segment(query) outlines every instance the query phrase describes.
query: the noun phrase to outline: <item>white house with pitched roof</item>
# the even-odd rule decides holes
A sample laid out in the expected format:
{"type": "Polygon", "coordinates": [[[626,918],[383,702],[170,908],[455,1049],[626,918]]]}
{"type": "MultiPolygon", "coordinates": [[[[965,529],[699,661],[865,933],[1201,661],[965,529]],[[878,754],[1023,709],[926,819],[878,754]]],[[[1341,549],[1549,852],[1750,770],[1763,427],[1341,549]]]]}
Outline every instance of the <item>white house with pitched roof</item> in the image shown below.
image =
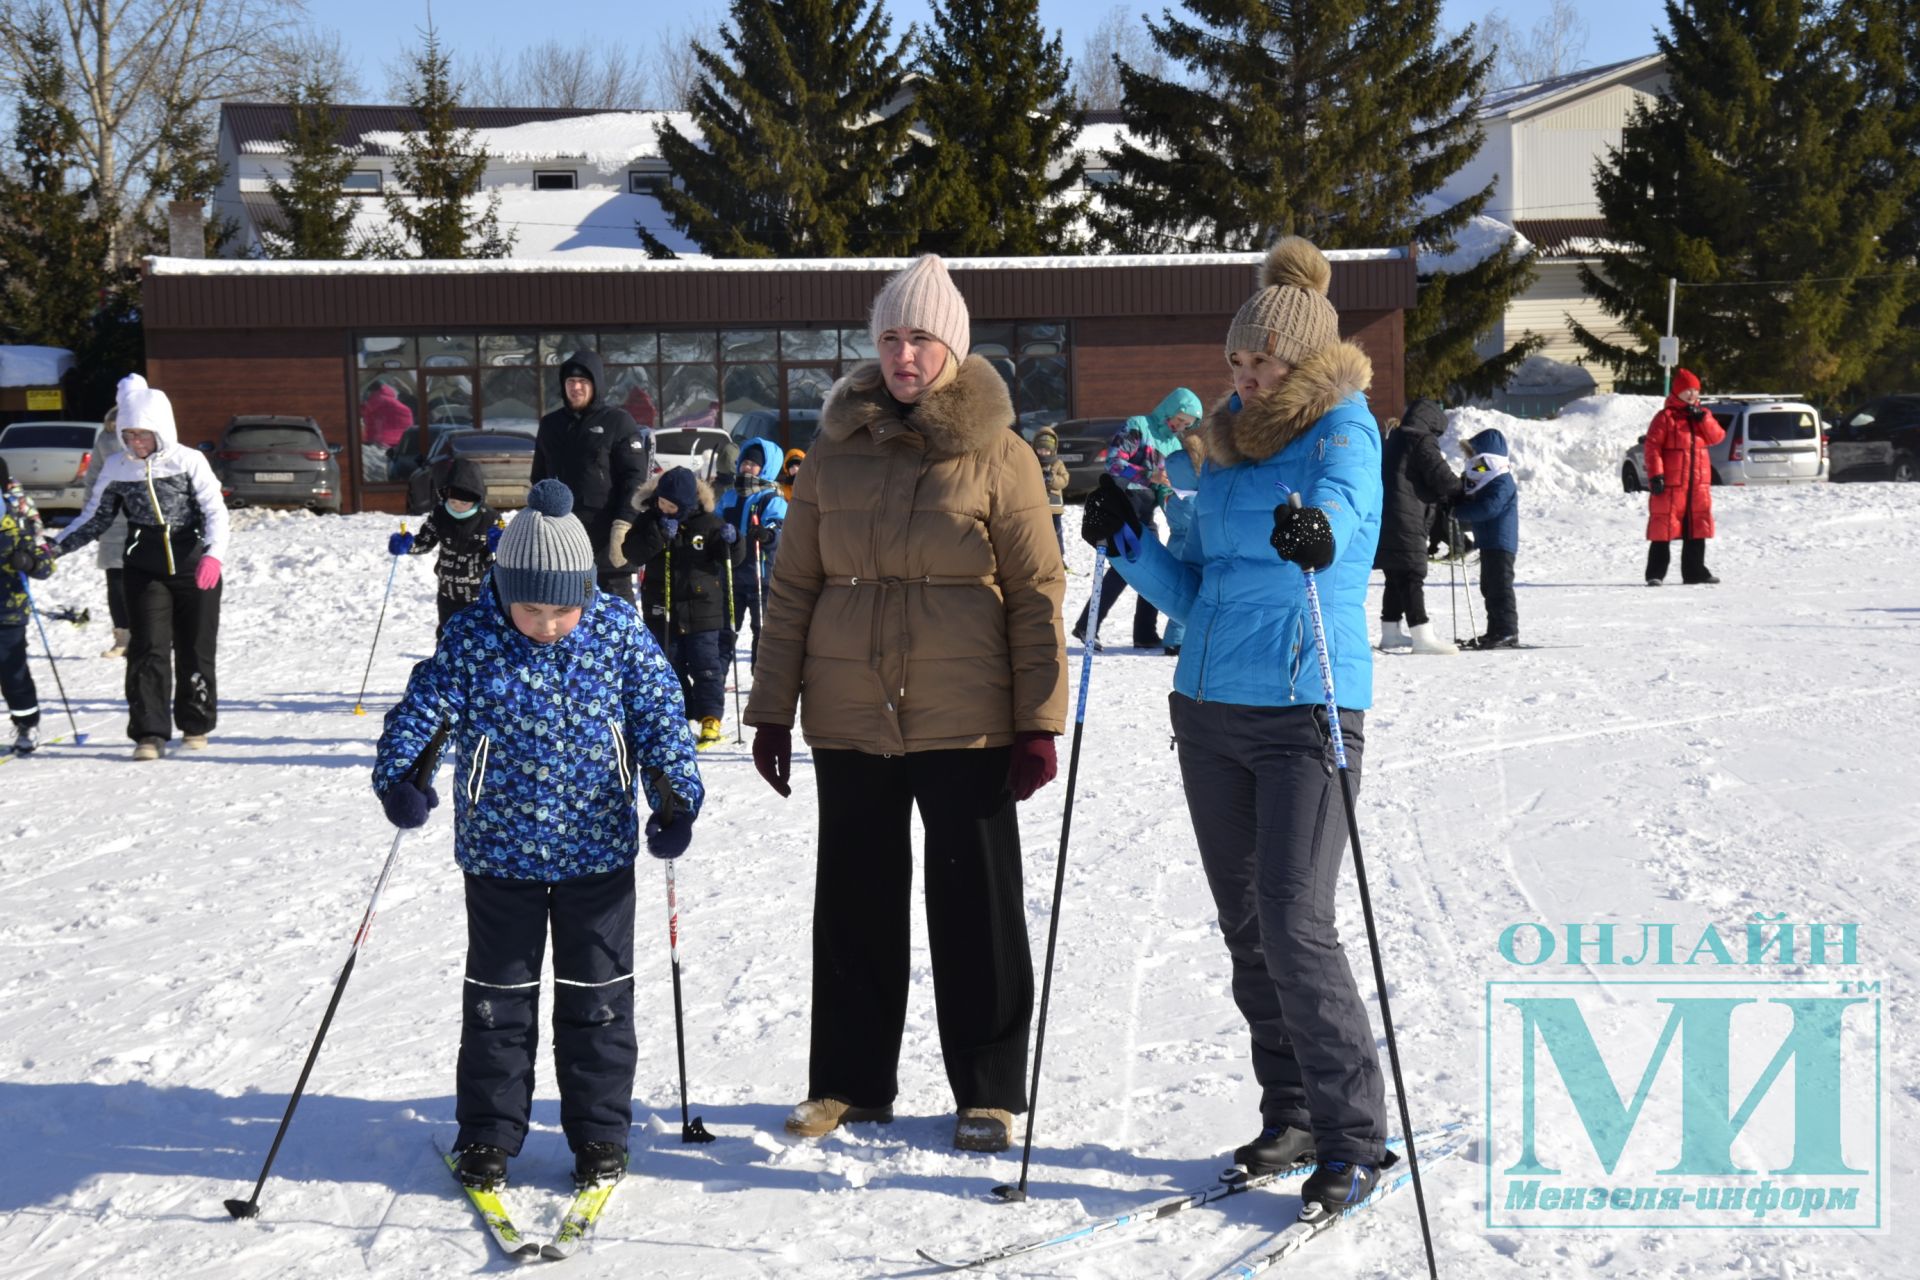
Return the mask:
{"type": "MultiPolygon", "coordinates": [[[[1487,137],[1477,157],[1449,180],[1444,194],[1456,200],[1498,180],[1485,214],[1512,227],[1539,250],[1536,283],[1512,300],[1500,325],[1483,342],[1482,351],[1493,355],[1530,331],[1547,339],[1538,359],[1506,389],[1505,407],[1521,412],[1549,412],[1583,389],[1570,383],[1566,366],[1576,365],[1585,352],[1574,339],[1568,316],[1602,336],[1619,333],[1618,327],[1583,290],[1578,273],[1582,265],[1598,267],[1597,254],[1609,236],[1594,187],[1594,168],[1620,140],[1635,106],[1652,103],[1668,82],[1664,57],[1654,54],[1497,91],[1487,96],[1480,117],[1487,137]]],[[[1587,369],[1598,391],[1611,390],[1612,376],[1605,368],[1587,369]]]]}

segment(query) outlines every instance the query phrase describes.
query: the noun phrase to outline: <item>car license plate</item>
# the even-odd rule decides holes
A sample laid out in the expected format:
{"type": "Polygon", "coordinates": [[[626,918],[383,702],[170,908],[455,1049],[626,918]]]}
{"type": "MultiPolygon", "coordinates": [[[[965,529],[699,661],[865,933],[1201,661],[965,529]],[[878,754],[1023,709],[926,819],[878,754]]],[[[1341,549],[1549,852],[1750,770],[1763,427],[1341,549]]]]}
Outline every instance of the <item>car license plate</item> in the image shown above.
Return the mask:
{"type": "Polygon", "coordinates": [[[256,472],[253,479],[258,483],[290,483],[294,481],[294,473],[288,472],[256,472]]]}
{"type": "Polygon", "coordinates": [[[1079,453],[1062,453],[1057,456],[1062,462],[1078,462],[1084,460],[1084,455],[1079,453]]]}

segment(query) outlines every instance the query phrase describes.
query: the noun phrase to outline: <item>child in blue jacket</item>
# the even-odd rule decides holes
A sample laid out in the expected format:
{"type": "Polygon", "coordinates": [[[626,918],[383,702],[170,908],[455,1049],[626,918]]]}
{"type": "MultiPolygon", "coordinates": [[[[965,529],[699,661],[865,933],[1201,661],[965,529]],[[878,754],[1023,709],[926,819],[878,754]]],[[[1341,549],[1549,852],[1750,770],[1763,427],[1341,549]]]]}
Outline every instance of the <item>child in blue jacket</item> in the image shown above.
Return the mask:
{"type": "Polygon", "coordinates": [[[1335,927],[1335,896],[1347,839],[1304,571],[1316,574],[1349,769],[1357,788],[1372,672],[1366,601],[1383,505],[1380,434],[1365,397],[1372,367],[1364,351],[1340,339],[1337,314],[1326,296],[1332,269],[1322,253],[1298,236],[1276,243],[1262,267],[1262,287],[1237,313],[1225,344],[1236,390],[1201,426],[1206,451],[1185,543],[1178,558],[1145,533],[1122,491],[1105,480],[1087,504],[1082,536],[1119,552],[1114,562],[1129,583],[1187,629],[1176,670],[1171,709],[1185,795],[1231,965],[1231,990],[1251,1033],[1253,1073],[1261,1088],[1259,1135],[1233,1153],[1252,1172],[1320,1162],[1301,1188],[1302,1199],[1336,1212],[1370,1193],[1385,1159],[1387,1119],[1376,1039],[1335,927]]]}
{"type": "Polygon", "coordinates": [[[624,1172],[637,1048],[633,1019],[634,858],[641,833],[635,806],[642,788],[653,813],[644,825],[648,852],[669,859],[685,851],[704,796],[678,682],[632,604],[596,589],[594,552],[564,483],[549,479],[536,484],[500,539],[487,595],[450,618],[433,656],[415,667],[402,700],[387,715],[372,780],[388,817],[398,828],[420,827],[439,798],[407,776],[438,729],[445,726],[455,765],[454,856],[464,874],[468,942],[456,1100],[458,1175],[471,1186],[499,1187],[526,1136],[534,1084],[540,975],[550,919],[554,965],[553,1048],[564,1128],[582,1185],[624,1172]]]}
{"type": "Polygon", "coordinates": [[[1487,616],[1487,633],[1466,642],[1464,647],[1476,649],[1516,648],[1520,645],[1514,587],[1514,573],[1518,544],[1517,484],[1510,472],[1508,443],[1500,430],[1488,428],[1471,437],[1464,446],[1469,458],[1462,481],[1463,496],[1454,509],[1456,519],[1470,529],[1480,554],[1480,584],[1487,616]]]}
{"type": "Polygon", "coordinates": [[[762,604],[777,553],[779,536],[787,517],[788,503],[777,481],[783,454],[777,443],[765,437],[749,440],[739,452],[733,486],[718,500],[713,513],[735,532],[728,542],[738,539],[745,543],[744,554],[733,566],[733,612],[722,654],[723,664],[732,664],[735,640],[745,619],[753,628],[752,656],[756,656],[762,604]]]}

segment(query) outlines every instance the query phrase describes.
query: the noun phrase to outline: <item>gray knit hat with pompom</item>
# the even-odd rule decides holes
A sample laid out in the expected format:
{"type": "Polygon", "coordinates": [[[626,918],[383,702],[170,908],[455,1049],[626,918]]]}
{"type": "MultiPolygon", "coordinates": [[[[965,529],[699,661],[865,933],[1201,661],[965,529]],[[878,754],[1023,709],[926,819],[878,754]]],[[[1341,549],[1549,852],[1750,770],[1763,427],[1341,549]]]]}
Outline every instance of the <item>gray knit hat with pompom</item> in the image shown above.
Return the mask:
{"type": "Polygon", "coordinates": [[[573,498],[571,490],[559,480],[545,479],[530,488],[525,508],[515,514],[499,539],[493,571],[495,588],[504,603],[583,606],[591,601],[596,580],[593,549],[582,523],[572,514],[573,498]]]}
{"type": "Polygon", "coordinates": [[[1244,350],[1265,353],[1296,367],[1339,340],[1338,315],[1327,297],[1332,267],[1318,248],[1300,236],[1287,236],[1273,244],[1256,276],[1261,287],[1239,310],[1228,332],[1225,352],[1244,350]]]}

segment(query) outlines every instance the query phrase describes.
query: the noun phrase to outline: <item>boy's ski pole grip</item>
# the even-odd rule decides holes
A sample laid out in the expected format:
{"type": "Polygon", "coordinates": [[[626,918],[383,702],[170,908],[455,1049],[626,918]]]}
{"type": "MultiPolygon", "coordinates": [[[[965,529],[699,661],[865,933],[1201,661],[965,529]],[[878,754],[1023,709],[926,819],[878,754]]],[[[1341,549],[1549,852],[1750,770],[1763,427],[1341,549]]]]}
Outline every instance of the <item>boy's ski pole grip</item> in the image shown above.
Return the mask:
{"type": "Polygon", "coordinates": [[[413,769],[408,776],[408,781],[415,787],[424,792],[430,784],[451,727],[443,722],[437,729],[416,761],[413,769]]]}
{"type": "Polygon", "coordinates": [[[664,771],[654,770],[649,772],[649,779],[660,798],[660,805],[655,813],[662,826],[670,823],[683,803],[677,793],[669,786],[664,771]]]}

